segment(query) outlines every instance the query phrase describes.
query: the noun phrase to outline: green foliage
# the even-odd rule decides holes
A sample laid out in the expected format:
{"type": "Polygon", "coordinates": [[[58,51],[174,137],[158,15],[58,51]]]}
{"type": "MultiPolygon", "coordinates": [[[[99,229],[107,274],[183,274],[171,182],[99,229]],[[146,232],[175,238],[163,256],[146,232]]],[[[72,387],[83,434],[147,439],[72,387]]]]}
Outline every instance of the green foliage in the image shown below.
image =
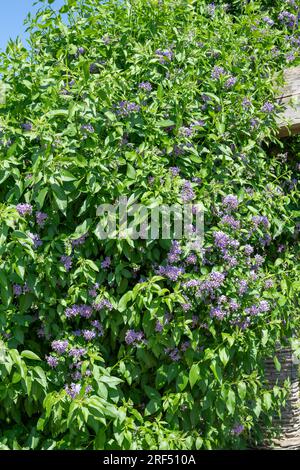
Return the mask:
{"type": "Polygon", "coordinates": [[[293,337],[293,347],[298,350],[299,234],[299,138],[288,138],[285,149],[276,136],[276,117],[282,106],[273,100],[282,82],[282,71],[292,60],[299,63],[299,33],[279,15],[284,9],[295,15],[293,2],[233,2],[229,10],[219,1],[214,8],[203,0],[128,1],[67,0],[58,13],[48,0],[28,23],[31,44],[28,50],[19,42],[10,41],[0,60],[0,336],[0,417],[1,421],[0,442],[1,449],[188,449],[239,448],[262,438],[262,426],[271,427],[288,394],[288,383],[270,389],[264,378],[264,359],[274,354],[276,345],[293,337]],[[164,240],[101,239],[97,238],[97,207],[103,203],[113,204],[121,195],[150,207],[160,204],[181,203],[186,183],[205,211],[205,237],[203,250],[189,253],[183,239],[178,257],[172,264],[177,276],[168,276],[171,242],[164,240]],[[228,194],[239,200],[235,207],[226,204],[228,194]],[[226,246],[224,250],[215,239],[218,231],[226,246]]]}

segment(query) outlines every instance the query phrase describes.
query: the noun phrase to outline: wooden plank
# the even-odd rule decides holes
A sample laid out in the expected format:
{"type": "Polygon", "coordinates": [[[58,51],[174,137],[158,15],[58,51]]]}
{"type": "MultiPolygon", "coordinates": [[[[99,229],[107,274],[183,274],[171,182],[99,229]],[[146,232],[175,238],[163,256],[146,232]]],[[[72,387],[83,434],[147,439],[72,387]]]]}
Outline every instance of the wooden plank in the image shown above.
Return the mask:
{"type": "Polygon", "coordinates": [[[300,133],[300,66],[296,66],[288,69],[284,72],[285,84],[283,88],[280,93],[279,97],[277,98],[279,102],[285,105],[285,110],[282,116],[278,119],[279,137],[287,137],[287,136],[300,133]]]}

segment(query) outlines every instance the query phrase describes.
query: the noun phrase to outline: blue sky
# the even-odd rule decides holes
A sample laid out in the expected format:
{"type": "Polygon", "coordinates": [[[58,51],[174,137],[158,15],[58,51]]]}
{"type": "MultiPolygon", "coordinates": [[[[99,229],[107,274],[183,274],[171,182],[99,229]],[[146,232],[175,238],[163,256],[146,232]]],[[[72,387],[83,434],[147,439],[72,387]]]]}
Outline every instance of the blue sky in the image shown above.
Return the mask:
{"type": "MultiPolygon", "coordinates": [[[[23,40],[26,39],[25,30],[23,22],[29,12],[33,13],[37,8],[37,6],[33,7],[34,0],[1,0],[0,27],[0,48],[2,51],[5,47],[10,37],[14,39],[19,35],[23,40]]],[[[55,0],[51,7],[59,7],[64,4],[64,0],[55,0]]]]}

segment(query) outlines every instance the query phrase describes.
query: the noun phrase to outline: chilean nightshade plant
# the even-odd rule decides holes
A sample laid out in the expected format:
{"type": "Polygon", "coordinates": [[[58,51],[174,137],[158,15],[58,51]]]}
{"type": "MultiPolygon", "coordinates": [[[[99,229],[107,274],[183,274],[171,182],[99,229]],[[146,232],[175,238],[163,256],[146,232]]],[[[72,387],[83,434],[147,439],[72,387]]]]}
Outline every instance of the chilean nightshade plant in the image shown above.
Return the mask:
{"type": "Polygon", "coordinates": [[[28,49],[19,41],[10,41],[0,60],[0,220],[0,335],[1,449],[184,449],[242,448],[260,440],[283,405],[288,392],[288,383],[270,388],[264,377],[264,360],[273,355],[276,368],[281,368],[275,353],[277,343],[297,346],[299,274],[299,139],[290,137],[284,146],[276,136],[276,117],[282,105],[273,98],[282,82],[282,69],[299,62],[300,40],[298,25],[300,6],[298,1],[212,2],[200,0],[129,1],[67,0],[60,11],[55,11],[51,1],[43,1],[36,16],[27,20],[30,37],[28,49]],[[97,207],[104,203],[113,204],[121,195],[146,205],[201,202],[204,206],[205,230],[203,247],[197,250],[187,249],[187,240],[99,239],[97,235],[97,207]]]}

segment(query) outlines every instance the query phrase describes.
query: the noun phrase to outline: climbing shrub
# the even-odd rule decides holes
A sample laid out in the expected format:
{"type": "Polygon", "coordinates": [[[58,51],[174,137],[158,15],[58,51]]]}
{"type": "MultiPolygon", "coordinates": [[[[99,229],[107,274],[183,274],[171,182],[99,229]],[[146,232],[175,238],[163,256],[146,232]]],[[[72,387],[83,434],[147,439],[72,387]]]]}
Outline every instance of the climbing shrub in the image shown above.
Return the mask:
{"type": "MultiPolygon", "coordinates": [[[[273,354],[276,368],[281,368],[274,352],[278,343],[285,344],[293,336],[293,347],[298,348],[297,333],[299,278],[299,233],[298,138],[290,138],[288,151],[278,139],[276,117],[283,107],[275,98],[282,83],[282,69],[299,62],[298,2],[217,2],[174,0],[156,1],[68,0],[58,12],[51,0],[42,2],[36,16],[27,20],[30,37],[28,48],[18,40],[9,42],[5,53],[1,53],[0,156],[0,270],[1,302],[0,306],[1,446],[7,449],[185,449],[242,448],[263,438],[262,428],[272,427],[272,418],[279,413],[288,392],[288,383],[270,389],[264,378],[264,359],[273,354]],[[152,207],[164,204],[201,204],[204,212],[204,245],[190,247],[188,239],[101,239],[98,228],[105,218],[96,214],[100,204],[114,204],[120,197],[152,207]]],[[[139,228],[141,220],[133,220],[132,227],[139,228]]]]}

